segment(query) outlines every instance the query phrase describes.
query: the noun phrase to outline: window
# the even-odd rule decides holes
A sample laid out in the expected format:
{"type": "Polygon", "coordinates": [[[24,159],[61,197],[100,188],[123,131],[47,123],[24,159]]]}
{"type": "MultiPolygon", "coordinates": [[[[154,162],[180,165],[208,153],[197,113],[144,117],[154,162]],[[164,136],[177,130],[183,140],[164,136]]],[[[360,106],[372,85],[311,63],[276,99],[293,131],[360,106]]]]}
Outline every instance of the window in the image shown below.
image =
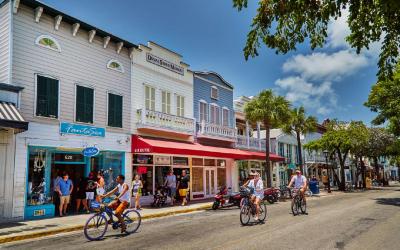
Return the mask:
{"type": "Polygon", "coordinates": [[[113,70],[115,70],[119,72],[124,73],[124,69],[122,65],[119,61],[113,59],[111,60],[107,63],[107,68],[113,70]]]}
{"type": "Polygon", "coordinates": [[[155,88],[149,86],[145,86],[145,108],[148,110],[155,110],[155,88]]]}
{"type": "Polygon", "coordinates": [[[283,157],[285,156],[284,151],[284,144],[279,142],[278,144],[279,150],[279,155],[283,157]]]}
{"type": "Polygon", "coordinates": [[[208,106],[206,102],[200,101],[199,106],[199,121],[202,122],[204,120],[206,123],[208,120],[208,106]]]}
{"type": "Polygon", "coordinates": [[[59,44],[55,39],[50,36],[46,35],[41,35],[36,39],[35,44],[42,47],[59,52],[61,52],[61,49],[59,44]]]}
{"type": "Polygon", "coordinates": [[[184,114],[184,97],[179,95],[177,95],[177,103],[176,101],[177,107],[176,105],[177,109],[177,116],[182,116],[183,118],[184,114]]]}
{"type": "Polygon", "coordinates": [[[171,93],[166,91],[162,91],[162,112],[165,113],[170,114],[171,112],[171,93]]]}
{"type": "Polygon", "coordinates": [[[214,86],[211,86],[211,98],[214,99],[218,99],[218,88],[214,86]]]}
{"type": "Polygon", "coordinates": [[[220,109],[217,105],[213,104],[215,105],[210,105],[210,123],[214,124],[218,124],[219,126],[220,122],[220,109]]]}
{"type": "Polygon", "coordinates": [[[93,123],[93,119],[94,97],[94,89],[77,85],[76,88],[76,114],[75,118],[76,122],[93,123]]]}
{"type": "Polygon", "coordinates": [[[48,117],[53,118],[58,118],[58,111],[59,89],[59,81],[55,79],[46,77],[37,74],[36,105],[36,116],[48,117]]]}
{"type": "Polygon", "coordinates": [[[287,157],[289,160],[289,162],[292,162],[292,145],[289,145],[288,143],[287,148],[287,157]]]}
{"type": "Polygon", "coordinates": [[[123,97],[115,94],[109,93],[108,96],[108,126],[113,127],[117,127],[122,128],[122,123],[123,103],[123,97]]]}
{"type": "Polygon", "coordinates": [[[225,108],[223,108],[222,113],[222,122],[223,124],[221,125],[228,127],[229,125],[229,109],[225,108]]]}

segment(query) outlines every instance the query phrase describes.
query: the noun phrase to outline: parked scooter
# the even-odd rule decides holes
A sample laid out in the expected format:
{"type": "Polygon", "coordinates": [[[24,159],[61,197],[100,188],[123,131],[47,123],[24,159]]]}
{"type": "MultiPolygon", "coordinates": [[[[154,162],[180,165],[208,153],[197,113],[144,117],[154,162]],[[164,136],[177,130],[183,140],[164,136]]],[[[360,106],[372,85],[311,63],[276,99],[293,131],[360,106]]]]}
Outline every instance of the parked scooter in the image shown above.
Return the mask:
{"type": "Polygon", "coordinates": [[[276,188],[272,187],[273,188],[268,188],[264,190],[264,200],[266,200],[271,204],[272,204],[278,201],[280,197],[280,190],[276,188]]]}
{"type": "Polygon", "coordinates": [[[236,206],[240,207],[240,202],[242,198],[241,194],[237,192],[231,193],[229,189],[227,187],[223,186],[220,190],[215,196],[215,200],[213,204],[212,209],[216,210],[217,209],[220,207],[223,207],[236,206]]]}

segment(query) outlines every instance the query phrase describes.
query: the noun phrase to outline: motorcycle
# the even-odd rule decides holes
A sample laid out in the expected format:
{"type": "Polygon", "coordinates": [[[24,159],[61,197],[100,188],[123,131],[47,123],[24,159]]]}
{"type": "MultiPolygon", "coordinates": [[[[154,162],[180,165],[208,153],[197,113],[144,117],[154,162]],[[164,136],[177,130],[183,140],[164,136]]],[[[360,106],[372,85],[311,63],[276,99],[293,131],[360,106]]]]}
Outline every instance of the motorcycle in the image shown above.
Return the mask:
{"type": "Polygon", "coordinates": [[[272,204],[278,201],[280,197],[280,190],[272,187],[273,188],[268,188],[264,190],[264,200],[266,200],[271,204],[272,204]]]}
{"type": "Polygon", "coordinates": [[[232,193],[230,192],[229,191],[230,187],[229,189],[224,186],[220,190],[215,196],[215,200],[213,204],[212,209],[215,210],[219,208],[219,207],[223,207],[236,206],[240,207],[240,202],[242,198],[241,194],[237,192],[232,193]]]}

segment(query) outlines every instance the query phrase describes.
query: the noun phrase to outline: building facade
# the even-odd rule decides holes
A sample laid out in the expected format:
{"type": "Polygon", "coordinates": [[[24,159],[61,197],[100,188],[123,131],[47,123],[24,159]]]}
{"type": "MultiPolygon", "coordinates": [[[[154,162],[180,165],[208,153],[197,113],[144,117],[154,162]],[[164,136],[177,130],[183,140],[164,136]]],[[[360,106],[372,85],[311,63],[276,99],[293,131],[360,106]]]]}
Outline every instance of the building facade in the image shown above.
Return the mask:
{"type": "Polygon", "coordinates": [[[53,181],[60,172],[67,172],[76,184],[81,177],[87,176],[89,172],[103,170],[105,174],[106,184],[111,187],[117,174],[125,174],[129,176],[130,172],[125,172],[125,165],[131,163],[130,144],[131,71],[130,62],[131,52],[135,45],[36,1],[28,0],[9,0],[2,3],[0,10],[6,14],[9,28],[0,30],[2,37],[5,31],[9,37],[7,71],[0,67],[0,78],[9,78],[8,83],[24,88],[20,95],[20,110],[22,115],[29,124],[29,130],[17,134],[15,141],[15,166],[13,180],[13,193],[12,212],[9,217],[13,219],[34,219],[54,216],[57,209],[52,198],[53,181]],[[81,152],[86,148],[96,149],[98,155],[85,155],[81,152]]]}

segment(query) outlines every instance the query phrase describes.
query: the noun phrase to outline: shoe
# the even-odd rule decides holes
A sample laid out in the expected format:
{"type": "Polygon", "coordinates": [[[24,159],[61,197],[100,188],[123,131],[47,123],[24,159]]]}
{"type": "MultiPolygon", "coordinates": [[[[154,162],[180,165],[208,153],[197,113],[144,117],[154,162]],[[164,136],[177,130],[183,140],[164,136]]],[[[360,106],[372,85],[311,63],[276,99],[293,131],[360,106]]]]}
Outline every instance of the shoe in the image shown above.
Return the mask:
{"type": "Polygon", "coordinates": [[[90,211],[88,210],[87,209],[85,213],[87,214],[90,214],[90,211]]]}

